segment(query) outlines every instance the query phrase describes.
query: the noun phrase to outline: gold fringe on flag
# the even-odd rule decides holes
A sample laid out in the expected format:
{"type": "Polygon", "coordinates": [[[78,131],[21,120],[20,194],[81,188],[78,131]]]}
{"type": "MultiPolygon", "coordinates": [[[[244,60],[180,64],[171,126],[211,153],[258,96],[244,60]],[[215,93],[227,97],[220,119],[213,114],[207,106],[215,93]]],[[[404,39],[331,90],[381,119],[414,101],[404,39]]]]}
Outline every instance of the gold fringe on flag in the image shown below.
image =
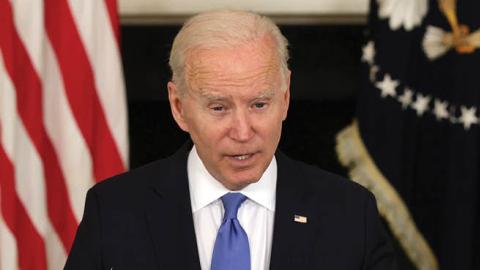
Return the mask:
{"type": "Polygon", "coordinates": [[[438,270],[438,262],[433,252],[427,242],[417,228],[405,204],[398,193],[376,166],[373,160],[369,154],[361,138],[358,127],[358,123],[355,121],[337,134],[337,139],[336,152],[341,163],[349,169],[349,173],[352,180],[360,184],[368,189],[375,195],[380,214],[385,218],[393,234],[397,239],[408,257],[418,270],[438,270]]]}

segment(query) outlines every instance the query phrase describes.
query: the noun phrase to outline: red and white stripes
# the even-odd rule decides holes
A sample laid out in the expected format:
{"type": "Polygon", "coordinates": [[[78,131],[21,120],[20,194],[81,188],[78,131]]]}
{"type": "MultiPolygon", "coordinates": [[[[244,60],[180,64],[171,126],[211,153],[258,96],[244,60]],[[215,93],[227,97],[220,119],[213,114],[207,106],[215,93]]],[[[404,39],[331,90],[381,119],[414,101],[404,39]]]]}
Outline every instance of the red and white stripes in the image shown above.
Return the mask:
{"type": "Polygon", "coordinates": [[[118,40],[118,20],[115,0],[0,0],[0,270],[27,269],[62,269],[82,214],[86,190],[96,182],[125,170],[128,160],[128,145],[125,95],[118,40]]]}

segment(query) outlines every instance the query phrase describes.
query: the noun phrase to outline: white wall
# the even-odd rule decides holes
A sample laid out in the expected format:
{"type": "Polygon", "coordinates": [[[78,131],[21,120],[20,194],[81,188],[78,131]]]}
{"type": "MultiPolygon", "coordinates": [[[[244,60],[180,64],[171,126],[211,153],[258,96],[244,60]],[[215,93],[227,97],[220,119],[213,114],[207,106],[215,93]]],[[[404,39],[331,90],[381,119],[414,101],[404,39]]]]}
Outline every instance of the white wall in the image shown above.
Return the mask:
{"type": "Polygon", "coordinates": [[[236,1],[232,0],[119,0],[120,13],[123,19],[128,18],[164,18],[183,17],[206,10],[224,8],[245,9],[279,17],[294,17],[298,18],[307,17],[311,18],[332,17],[342,18],[363,17],[366,15],[368,8],[368,0],[262,0],[240,0],[236,1]]]}

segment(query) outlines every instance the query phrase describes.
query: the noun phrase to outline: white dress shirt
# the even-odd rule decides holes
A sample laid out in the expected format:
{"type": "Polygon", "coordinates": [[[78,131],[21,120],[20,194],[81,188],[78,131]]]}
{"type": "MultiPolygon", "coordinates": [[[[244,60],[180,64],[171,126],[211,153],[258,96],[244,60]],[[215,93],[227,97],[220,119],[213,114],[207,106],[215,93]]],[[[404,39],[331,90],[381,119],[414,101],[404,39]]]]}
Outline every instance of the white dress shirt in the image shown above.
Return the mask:
{"type": "MultiPolygon", "coordinates": [[[[265,270],[269,269],[270,262],[275,206],[275,201],[277,174],[277,166],[275,156],[258,182],[251,184],[239,191],[248,198],[240,207],[237,216],[239,222],[245,231],[248,237],[250,249],[251,265],[251,270],[265,270]]],[[[217,233],[223,219],[224,209],[220,198],[226,193],[231,192],[219,182],[208,172],[200,158],[194,146],[189,154],[187,167],[192,211],[200,262],[202,270],[210,270],[212,255],[217,233]]]]}

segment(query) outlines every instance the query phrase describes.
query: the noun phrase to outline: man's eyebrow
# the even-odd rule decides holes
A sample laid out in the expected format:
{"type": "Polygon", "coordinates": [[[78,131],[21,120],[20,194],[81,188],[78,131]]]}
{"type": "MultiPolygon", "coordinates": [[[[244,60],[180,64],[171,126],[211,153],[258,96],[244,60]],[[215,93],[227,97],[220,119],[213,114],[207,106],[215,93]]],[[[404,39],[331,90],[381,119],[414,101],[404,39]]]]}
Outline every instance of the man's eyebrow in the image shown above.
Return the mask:
{"type": "Polygon", "coordinates": [[[200,96],[202,99],[206,99],[208,101],[216,101],[223,100],[227,99],[227,97],[207,90],[203,90],[200,92],[200,96]]]}
{"type": "Polygon", "coordinates": [[[275,95],[275,91],[270,89],[268,90],[262,91],[258,96],[253,99],[267,99],[271,98],[275,95]]]}
{"type": "MultiPolygon", "coordinates": [[[[218,94],[214,92],[206,90],[202,90],[204,91],[201,91],[200,96],[201,98],[207,100],[208,102],[217,101],[227,100],[229,97],[224,95],[218,94]]],[[[269,99],[271,98],[275,95],[275,91],[270,89],[268,90],[263,91],[258,95],[251,99],[254,100],[265,99],[269,99]]]]}

